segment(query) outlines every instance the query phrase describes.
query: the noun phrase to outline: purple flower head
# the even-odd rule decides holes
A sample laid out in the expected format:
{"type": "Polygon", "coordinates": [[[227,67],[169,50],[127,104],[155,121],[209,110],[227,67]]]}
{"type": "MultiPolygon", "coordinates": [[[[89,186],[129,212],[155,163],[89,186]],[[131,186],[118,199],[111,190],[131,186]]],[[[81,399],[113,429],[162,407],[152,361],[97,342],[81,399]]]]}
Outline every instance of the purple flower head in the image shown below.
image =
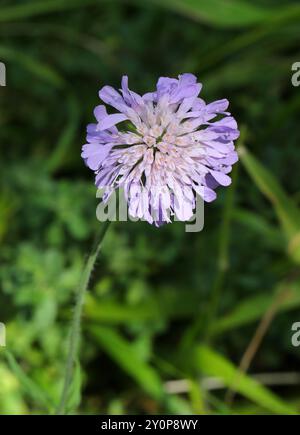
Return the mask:
{"type": "Polygon", "coordinates": [[[227,186],[232,182],[228,174],[238,159],[233,142],[240,136],[235,119],[226,111],[229,103],[226,99],[220,100],[207,104],[198,96],[202,86],[193,74],[183,74],[176,78],[159,77],[155,91],[142,96],[128,89],[128,77],[123,75],[120,92],[109,86],[105,86],[100,90],[99,95],[102,101],[116,109],[116,113],[108,114],[104,105],[97,106],[94,111],[97,123],[89,125],[87,129],[87,143],[83,147],[81,154],[88,167],[95,171],[97,187],[105,190],[104,197],[105,202],[115,189],[123,188],[131,216],[146,220],[150,223],[160,224],[171,221],[171,216],[176,216],[177,220],[186,221],[192,217],[196,202],[196,194],[200,195],[204,201],[211,202],[216,198],[215,188],[220,185],[227,186]],[[117,128],[118,124],[126,127],[117,128]]]}

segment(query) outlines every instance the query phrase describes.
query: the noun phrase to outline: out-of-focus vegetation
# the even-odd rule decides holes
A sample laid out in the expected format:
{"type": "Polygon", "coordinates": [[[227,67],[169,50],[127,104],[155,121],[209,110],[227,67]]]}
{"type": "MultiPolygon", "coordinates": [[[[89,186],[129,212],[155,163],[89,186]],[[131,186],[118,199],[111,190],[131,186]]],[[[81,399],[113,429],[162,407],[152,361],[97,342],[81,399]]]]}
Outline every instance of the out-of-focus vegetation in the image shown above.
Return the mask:
{"type": "Polygon", "coordinates": [[[118,86],[121,74],[128,73],[132,88],[142,93],[152,89],[159,75],[175,76],[183,72],[194,72],[204,85],[202,96],[208,101],[228,97],[231,103],[230,109],[244,130],[240,144],[240,160],[232,188],[218,190],[218,201],[205,207],[205,229],[199,233],[185,233],[183,224],[177,223],[158,229],[146,223],[116,223],[111,226],[93,276],[82,322],[83,340],[68,402],[68,411],[86,413],[300,413],[299,374],[300,349],[291,345],[291,325],[300,319],[300,186],[300,131],[299,127],[300,89],[291,85],[291,64],[300,60],[300,6],[298,1],[194,0],[93,1],[81,0],[0,1],[0,59],[7,66],[7,86],[0,88],[1,181],[0,202],[1,267],[0,320],[7,326],[7,348],[0,348],[0,413],[54,413],[61,392],[67,339],[75,292],[84,260],[99,222],[94,217],[97,204],[92,175],[80,159],[80,149],[85,139],[85,127],[92,119],[92,109],[98,103],[97,90],[105,84],[118,86]]]}

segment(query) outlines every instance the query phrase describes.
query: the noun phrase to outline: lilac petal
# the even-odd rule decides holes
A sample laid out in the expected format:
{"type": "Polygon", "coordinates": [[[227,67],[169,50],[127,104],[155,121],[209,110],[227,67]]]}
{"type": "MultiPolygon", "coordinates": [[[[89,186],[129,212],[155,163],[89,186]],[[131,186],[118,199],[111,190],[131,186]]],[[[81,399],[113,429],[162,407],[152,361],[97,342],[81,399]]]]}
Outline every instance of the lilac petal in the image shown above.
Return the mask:
{"type": "Polygon", "coordinates": [[[179,199],[175,194],[174,211],[177,217],[180,221],[188,221],[193,215],[193,208],[191,202],[187,200],[184,196],[179,199]]]}
{"type": "Polygon", "coordinates": [[[232,170],[232,166],[230,165],[222,167],[222,172],[225,174],[229,174],[232,170]]]}
{"type": "MultiPolygon", "coordinates": [[[[203,130],[200,130],[194,133],[195,138],[199,141],[204,142],[208,141],[212,141],[218,138],[218,133],[217,133],[211,129],[207,129],[203,130]]],[[[192,126],[194,127],[194,122],[195,124],[197,120],[193,121],[190,121],[192,126]]]]}
{"type": "Polygon", "coordinates": [[[217,159],[222,159],[224,156],[225,155],[216,149],[208,146],[206,147],[205,148],[208,157],[213,157],[217,159]]]}
{"type": "Polygon", "coordinates": [[[223,100],[218,100],[208,104],[206,107],[207,112],[210,113],[221,113],[225,111],[228,107],[229,105],[229,101],[226,99],[221,99],[223,100]]]}
{"type": "Polygon", "coordinates": [[[99,96],[105,103],[110,105],[115,108],[121,112],[126,112],[126,111],[128,107],[125,103],[124,99],[121,96],[115,89],[110,86],[104,86],[99,92],[99,96]]]}
{"type": "Polygon", "coordinates": [[[97,143],[103,144],[115,142],[118,136],[114,135],[111,133],[114,128],[113,126],[112,129],[108,130],[102,131],[97,130],[97,124],[91,124],[88,126],[87,137],[87,141],[90,143],[97,143]]]}
{"type": "Polygon", "coordinates": [[[110,187],[112,186],[112,182],[116,177],[119,173],[120,169],[117,167],[118,168],[113,168],[109,167],[109,168],[102,169],[96,176],[95,183],[98,188],[110,187]]]}
{"type": "Polygon", "coordinates": [[[111,114],[113,115],[108,115],[98,123],[97,129],[100,131],[108,129],[117,124],[125,120],[128,120],[128,117],[126,115],[122,114],[111,114]]]}
{"type": "Polygon", "coordinates": [[[218,140],[213,140],[209,141],[205,140],[205,145],[211,147],[224,154],[226,154],[232,150],[231,145],[226,143],[223,143],[218,140]]]}
{"type": "Polygon", "coordinates": [[[89,168],[93,170],[97,170],[108,155],[113,145],[109,144],[105,145],[95,144],[86,144],[82,147],[82,151],[81,155],[84,159],[86,164],[89,168]]]}
{"type": "Polygon", "coordinates": [[[163,219],[163,216],[161,204],[159,202],[158,209],[159,210],[155,210],[155,221],[154,221],[156,226],[158,227],[162,226],[165,222],[163,219]]]}
{"type": "Polygon", "coordinates": [[[130,92],[128,86],[128,76],[123,75],[125,76],[122,77],[121,84],[123,95],[123,97],[126,103],[129,104],[131,101],[131,97],[130,92]]]}
{"type": "Polygon", "coordinates": [[[232,165],[236,163],[239,159],[237,152],[233,151],[235,152],[231,152],[227,157],[221,159],[220,162],[224,165],[232,165]]]}
{"type": "MultiPolygon", "coordinates": [[[[200,123],[199,125],[203,124],[205,119],[204,119],[202,111],[188,111],[190,112],[183,113],[182,118],[183,119],[198,118],[199,123],[200,123]]],[[[182,102],[184,102],[190,99],[186,99],[182,102]]],[[[181,112],[178,111],[179,115],[181,112]]]]}
{"type": "Polygon", "coordinates": [[[106,116],[107,116],[107,112],[105,106],[103,105],[99,105],[95,107],[94,111],[94,115],[98,122],[106,116]]]}
{"type": "Polygon", "coordinates": [[[193,105],[193,111],[204,111],[204,110],[206,107],[205,101],[202,99],[198,97],[195,100],[195,101],[193,105]]]}
{"type": "Polygon", "coordinates": [[[218,171],[212,170],[210,170],[211,175],[212,175],[219,184],[223,186],[227,186],[231,184],[231,178],[223,173],[218,171]]]}
{"type": "Polygon", "coordinates": [[[192,97],[186,98],[183,101],[180,105],[177,112],[177,116],[182,117],[184,116],[186,118],[191,117],[198,116],[202,113],[200,112],[188,112],[194,104],[195,98],[193,95],[192,97]]]}
{"type": "Polygon", "coordinates": [[[203,197],[204,201],[209,202],[211,202],[215,200],[217,196],[214,190],[211,189],[207,187],[204,187],[204,195],[203,197]]]}
{"type": "Polygon", "coordinates": [[[157,93],[155,92],[150,92],[143,94],[143,96],[142,97],[145,102],[149,101],[154,102],[152,101],[156,101],[157,97],[157,93]]]}
{"type": "Polygon", "coordinates": [[[123,75],[121,84],[122,88],[122,92],[125,103],[129,105],[131,107],[136,110],[139,109],[144,106],[144,102],[141,96],[134,92],[129,90],[128,85],[128,77],[123,75]]]}
{"type": "Polygon", "coordinates": [[[219,184],[213,177],[209,172],[205,177],[205,181],[207,188],[212,189],[214,189],[219,186],[219,184]]]}
{"type": "Polygon", "coordinates": [[[181,75],[179,75],[179,85],[187,85],[194,84],[198,81],[197,80],[196,76],[190,73],[185,73],[181,75]]]}
{"type": "Polygon", "coordinates": [[[228,128],[236,130],[237,128],[237,123],[235,119],[231,116],[227,116],[210,124],[215,127],[228,127],[228,128]]]}
{"type": "Polygon", "coordinates": [[[203,200],[207,202],[211,202],[216,199],[216,193],[210,188],[206,186],[198,185],[193,185],[194,189],[196,192],[203,200]]]}
{"type": "Polygon", "coordinates": [[[194,97],[196,98],[200,92],[201,88],[201,84],[191,84],[193,85],[189,85],[180,87],[174,91],[172,92],[170,100],[171,103],[176,103],[185,98],[194,97]]]}
{"type": "Polygon", "coordinates": [[[172,89],[177,86],[178,82],[178,80],[176,79],[165,77],[160,77],[157,83],[157,99],[159,99],[164,95],[169,95],[172,89]]]}
{"type": "Polygon", "coordinates": [[[235,140],[239,137],[240,133],[239,131],[226,126],[219,127],[217,127],[214,126],[209,129],[219,134],[220,138],[224,139],[223,140],[229,141],[235,140]]]}
{"type": "Polygon", "coordinates": [[[186,221],[190,219],[193,215],[193,203],[188,197],[187,192],[192,190],[191,187],[181,185],[180,182],[176,182],[174,186],[174,211],[176,215],[177,218],[181,221],[186,221]]]}

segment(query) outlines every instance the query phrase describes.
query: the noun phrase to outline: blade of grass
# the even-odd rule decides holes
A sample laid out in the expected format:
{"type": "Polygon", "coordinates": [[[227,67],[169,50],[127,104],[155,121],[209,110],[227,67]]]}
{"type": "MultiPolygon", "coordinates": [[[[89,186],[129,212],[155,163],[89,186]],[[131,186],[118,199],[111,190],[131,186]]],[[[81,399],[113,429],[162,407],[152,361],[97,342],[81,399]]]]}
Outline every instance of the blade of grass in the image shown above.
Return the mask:
{"type": "Polygon", "coordinates": [[[115,330],[113,328],[97,326],[88,326],[89,331],[101,346],[119,366],[145,390],[149,394],[157,400],[161,400],[164,396],[163,385],[157,372],[146,362],[142,360],[134,346],[126,340],[115,330]]]}
{"type": "Polygon", "coordinates": [[[189,388],[189,395],[191,406],[193,410],[194,413],[199,414],[206,414],[206,408],[204,398],[204,394],[202,390],[201,385],[196,379],[190,379],[188,380],[189,388]]]}
{"type": "Polygon", "coordinates": [[[263,237],[265,241],[268,246],[282,251],[285,247],[285,239],[283,233],[274,226],[270,224],[267,220],[255,213],[247,210],[241,209],[234,209],[232,217],[235,222],[241,224],[246,228],[259,236],[263,237]]]}
{"type": "Polygon", "coordinates": [[[300,211],[292,200],[286,193],[274,175],[266,168],[243,146],[239,150],[240,158],[249,174],[260,190],[270,201],[273,205],[288,240],[288,252],[293,260],[300,263],[300,211]]]}
{"type": "Polygon", "coordinates": [[[50,411],[54,409],[54,404],[50,397],[26,374],[22,368],[18,363],[13,354],[7,349],[5,349],[4,355],[7,361],[7,363],[10,369],[14,374],[20,383],[21,387],[26,395],[31,398],[36,406],[42,406],[45,410],[50,411]]]}
{"type": "Polygon", "coordinates": [[[204,0],[165,0],[161,1],[155,0],[151,0],[153,4],[156,3],[168,9],[185,15],[191,19],[221,27],[229,28],[250,26],[268,21],[275,12],[274,9],[259,7],[245,0],[212,0],[208,1],[204,0]]]}
{"type": "Polygon", "coordinates": [[[248,371],[251,364],[270,326],[280,307],[289,296],[290,293],[289,282],[294,279],[291,274],[291,277],[287,279],[286,285],[282,289],[276,296],[262,317],[256,330],[248,346],[241,359],[238,369],[237,377],[232,382],[231,386],[229,387],[225,397],[225,401],[228,405],[232,406],[240,376],[248,371]]]}
{"type": "MultiPolygon", "coordinates": [[[[265,409],[275,414],[289,414],[287,415],[297,414],[297,411],[292,407],[287,405],[278,397],[268,389],[249,376],[242,374],[240,377],[240,381],[237,387],[237,391],[245,397],[261,406],[265,409]]],[[[210,376],[215,376],[221,379],[224,383],[227,386],[231,385],[232,381],[235,377],[237,373],[237,368],[227,359],[210,348],[204,345],[197,347],[195,355],[195,363],[201,373],[210,376]]]]}
{"type": "MultiPolygon", "coordinates": [[[[273,291],[269,291],[247,299],[237,304],[231,312],[224,316],[216,320],[215,324],[212,327],[212,335],[219,335],[248,324],[257,320],[262,317],[265,312],[272,303],[277,294],[279,294],[286,285],[286,283],[280,283],[273,291]]],[[[300,305],[300,281],[289,284],[289,293],[287,298],[282,303],[278,309],[279,312],[282,312],[298,308],[300,305]]]]}
{"type": "Polygon", "coordinates": [[[6,46],[0,45],[0,58],[9,62],[15,62],[28,71],[40,79],[47,82],[51,85],[57,88],[64,87],[65,83],[62,77],[55,71],[49,66],[30,56],[26,54],[6,46]]]}
{"type": "Polygon", "coordinates": [[[71,9],[84,7],[94,3],[100,2],[97,0],[67,0],[69,1],[61,0],[41,0],[39,1],[34,1],[2,7],[1,9],[0,22],[21,20],[39,15],[71,9]]]}
{"type": "MultiPolygon", "coordinates": [[[[300,7],[297,5],[289,5],[288,7],[278,11],[269,21],[250,30],[239,34],[223,44],[218,44],[215,49],[211,48],[202,54],[201,59],[201,64],[197,58],[189,61],[187,69],[198,73],[211,70],[213,66],[236,53],[245,51],[250,46],[257,44],[264,39],[269,38],[269,44],[274,40],[273,35],[280,30],[299,20],[300,12],[300,7]]],[[[288,38],[287,42],[288,46],[291,42],[288,38]]]]}
{"type": "Polygon", "coordinates": [[[185,297],[182,301],[182,292],[169,290],[161,290],[158,298],[151,295],[142,303],[135,305],[129,305],[122,304],[116,301],[98,301],[97,298],[90,294],[88,295],[84,311],[86,320],[97,322],[112,324],[124,324],[160,322],[175,319],[188,318],[199,311],[198,306],[201,301],[201,295],[195,295],[195,291],[189,290],[185,290],[185,297]]]}
{"type": "Polygon", "coordinates": [[[51,173],[55,172],[64,162],[64,157],[67,153],[75,138],[79,120],[79,106],[77,101],[71,93],[68,97],[67,107],[67,111],[69,118],[69,120],[59,139],[57,144],[53,152],[50,156],[46,164],[47,170],[51,173]]]}

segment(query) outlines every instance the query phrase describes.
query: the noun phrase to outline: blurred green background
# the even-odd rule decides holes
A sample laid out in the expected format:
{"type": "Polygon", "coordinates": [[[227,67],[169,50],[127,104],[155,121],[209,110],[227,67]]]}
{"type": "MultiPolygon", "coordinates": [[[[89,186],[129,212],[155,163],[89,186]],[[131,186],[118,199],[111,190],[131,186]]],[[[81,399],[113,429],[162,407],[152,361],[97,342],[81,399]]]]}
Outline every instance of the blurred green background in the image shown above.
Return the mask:
{"type": "Polygon", "coordinates": [[[191,0],[95,1],[81,0],[0,1],[0,60],[7,65],[7,87],[0,87],[1,187],[0,198],[1,280],[0,319],[7,327],[7,346],[0,348],[0,413],[54,413],[61,392],[67,340],[75,293],[82,266],[99,223],[95,216],[97,202],[92,174],[83,164],[79,151],[85,140],[85,125],[93,120],[92,110],[98,103],[97,91],[105,84],[119,86],[121,75],[128,74],[131,88],[140,93],[152,90],[159,75],[174,76],[184,72],[193,72],[203,84],[202,97],[207,101],[228,97],[231,111],[244,132],[239,144],[241,158],[231,188],[218,190],[218,200],[205,207],[205,229],[199,233],[185,233],[183,224],[177,223],[158,229],[146,223],[114,223],[107,234],[101,255],[94,270],[82,322],[82,345],[67,405],[69,413],[171,413],[221,414],[300,413],[300,349],[291,345],[292,324],[300,320],[300,173],[299,130],[300,89],[291,85],[291,65],[300,59],[300,6],[298,1],[191,0]]]}

